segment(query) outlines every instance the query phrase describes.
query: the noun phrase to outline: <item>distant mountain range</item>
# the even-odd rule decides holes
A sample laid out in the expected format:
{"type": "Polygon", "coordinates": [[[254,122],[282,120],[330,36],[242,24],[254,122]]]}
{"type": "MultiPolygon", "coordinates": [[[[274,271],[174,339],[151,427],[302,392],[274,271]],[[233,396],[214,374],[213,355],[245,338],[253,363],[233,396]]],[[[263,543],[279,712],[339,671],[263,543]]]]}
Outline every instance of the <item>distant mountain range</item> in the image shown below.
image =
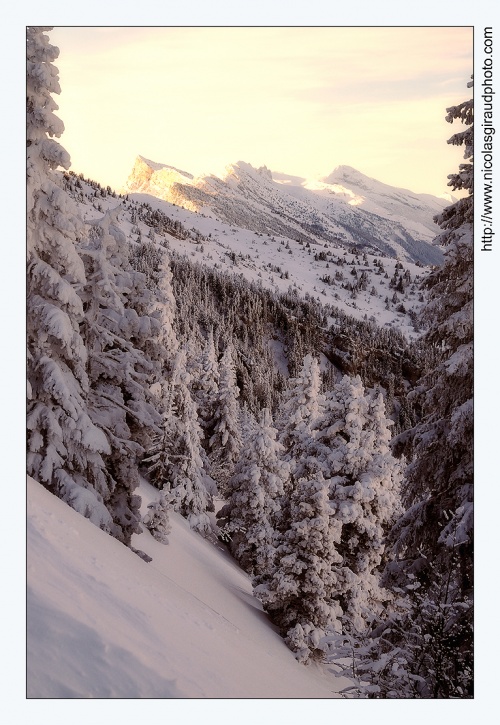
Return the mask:
{"type": "Polygon", "coordinates": [[[258,233],[275,234],[313,244],[331,244],[349,251],[360,249],[366,252],[429,265],[440,264],[443,258],[441,250],[432,243],[440,230],[432,218],[453,200],[393,187],[368,177],[348,166],[339,166],[328,176],[316,181],[272,171],[266,167],[256,168],[242,161],[229,165],[220,177],[213,174],[196,177],[185,171],[138,156],[121,193],[146,193],[179,206],[258,233]]]}

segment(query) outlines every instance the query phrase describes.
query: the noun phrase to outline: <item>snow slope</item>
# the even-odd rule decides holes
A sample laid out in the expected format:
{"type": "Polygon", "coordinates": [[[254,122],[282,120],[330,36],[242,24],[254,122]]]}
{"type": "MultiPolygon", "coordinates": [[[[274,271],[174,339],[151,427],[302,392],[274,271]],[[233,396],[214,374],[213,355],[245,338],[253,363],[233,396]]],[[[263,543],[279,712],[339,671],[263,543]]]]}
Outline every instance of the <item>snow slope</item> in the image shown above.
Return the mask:
{"type": "Polygon", "coordinates": [[[270,171],[267,167],[255,168],[243,161],[228,165],[221,177],[211,174],[195,178],[190,174],[138,156],[123,189],[124,193],[147,193],[190,210],[213,215],[220,221],[261,233],[268,233],[315,244],[331,243],[348,250],[354,246],[361,247],[363,251],[425,264],[441,264],[442,252],[431,244],[439,230],[432,217],[448,204],[442,199],[388,186],[346,167],[340,167],[328,177],[318,182],[270,171]],[[342,173],[347,168],[351,174],[342,173]]]}
{"type": "MultiPolygon", "coordinates": [[[[27,692],[28,698],[334,698],[348,682],[320,665],[305,666],[298,664],[262,610],[260,603],[252,596],[250,580],[223,549],[192,532],[184,518],[171,514],[172,530],[168,547],[156,542],[145,529],[132,543],[154,558],[149,564],[84,518],[33,480],[28,478],[27,561],[27,692]]],[[[140,488],[144,511],[148,502],[159,493],[144,481],[140,488]]]]}
{"type": "Polygon", "coordinates": [[[390,186],[367,176],[349,166],[342,165],[335,168],[331,174],[322,179],[317,192],[323,195],[340,194],[348,194],[348,203],[380,216],[400,222],[404,226],[416,236],[432,242],[439,230],[433,219],[434,215],[441,213],[444,207],[457,200],[452,196],[442,197],[436,197],[430,194],[418,194],[409,190],[390,186]]]}
{"type": "Polygon", "coordinates": [[[161,212],[193,234],[190,238],[183,239],[172,237],[169,233],[155,235],[156,241],[191,260],[233,276],[240,275],[248,280],[281,293],[286,293],[291,289],[303,297],[308,295],[324,303],[329,303],[358,320],[371,318],[381,327],[388,326],[400,331],[409,338],[416,337],[421,333],[414,328],[411,314],[418,311],[424,297],[419,285],[430,269],[410,262],[404,262],[404,268],[410,272],[412,282],[403,295],[398,294],[398,302],[392,303],[393,290],[388,286],[398,263],[396,258],[382,255],[366,254],[366,265],[361,255],[349,252],[333,243],[307,245],[287,237],[258,232],[222,222],[204,213],[192,211],[145,193],[130,193],[127,200],[107,195],[94,197],[94,189],[82,180],[80,192],[74,195],[84,221],[100,218],[107,209],[123,206],[119,216],[120,226],[133,246],[138,238],[135,230],[140,229],[143,240],[148,238],[151,228],[139,220],[132,224],[130,207],[133,202],[138,209],[143,203],[161,212]],[[364,272],[367,276],[366,289],[353,297],[346,285],[354,280],[351,272],[353,263],[359,276],[364,272]],[[376,260],[383,261],[385,277],[376,266],[376,260]],[[195,239],[198,233],[204,237],[203,241],[195,239]],[[404,303],[405,312],[400,309],[400,302],[404,303]],[[335,278],[337,272],[343,275],[340,279],[335,278]],[[330,278],[330,282],[325,282],[325,275],[330,278]],[[345,266],[339,268],[339,259],[345,266]],[[323,253],[325,259],[317,258],[323,253]]]}

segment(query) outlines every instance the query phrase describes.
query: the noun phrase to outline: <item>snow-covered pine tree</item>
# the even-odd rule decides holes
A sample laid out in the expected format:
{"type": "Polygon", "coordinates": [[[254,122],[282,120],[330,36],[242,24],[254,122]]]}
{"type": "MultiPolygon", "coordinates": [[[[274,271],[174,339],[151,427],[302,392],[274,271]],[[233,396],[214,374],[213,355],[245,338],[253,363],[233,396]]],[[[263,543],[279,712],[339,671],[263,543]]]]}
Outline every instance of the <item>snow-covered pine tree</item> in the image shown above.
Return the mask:
{"type": "Polygon", "coordinates": [[[289,514],[289,528],[283,535],[277,548],[275,565],[269,574],[260,577],[254,592],[279,628],[287,643],[299,661],[306,663],[310,659],[322,659],[327,648],[326,637],[328,632],[339,628],[339,618],[342,613],[334,598],[339,585],[338,567],[343,560],[336,550],[335,529],[331,524],[332,511],[328,498],[328,485],[320,472],[315,478],[299,479],[291,495],[289,514]]]}
{"type": "Polygon", "coordinates": [[[210,437],[213,433],[210,429],[209,425],[214,416],[215,411],[214,408],[218,392],[219,374],[219,367],[214,342],[213,329],[210,328],[201,356],[199,374],[193,382],[193,390],[199,413],[200,423],[206,434],[210,437]]]}
{"type": "Polygon", "coordinates": [[[241,408],[240,420],[241,422],[241,435],[243,441],[247,440],[255,434],[260,425],[260,421],[261,411],[259,413],[259,420],[256,419],[249,409],[248,404],[244,402],[241,408]]]}
{"type": "Polygon", "coordinates": [[[213,511],[212,497],[216,494],[215,484],[204,468],[204,454],[201,444],[201,429],[198,422],[197,411],[189,389],[190,377],[186,369],[186,354],[182,348],[175,356],[170,380],[164,382],[164,417],[163,430],[149,450],[144,462],[149,468],[153,482],[166,494],[168,502],[172,504],[174,509],[188,520],[192,528],[205,537],[212,536],[212,527],[207,511],[213,511]]]}
{"type": "Polygon", "coordinates": [[[161,431],[154,436],[152,444],[148,449],[142,461],[148,472],[148,480],[161,491],[168,481],[172,464],[171,455],[174,450],[177,430],[177,421],[173,401],[173,387],[167,379],[162,382],[155,385],[161,389],[157,396],[158,408],[161,412],[162,418],[161,431]]]}
{"type": "Polygon", "coordinates": [[[429,300],[422,314],[430,325],[424,339],[438,363],[421,380],[417,392],[422,409],[422,420],[417,426],[400,437],[411,440],[413,458],[406,471],[405,494],[405,513],[393,531],[392,538],[396,560],[390,568],[390,575],[397,575],[397,571],[412,572],[424,581],[431,579],[430,564],[447,574],[453,554],[459,553],[459,566],[453,570],[453,588],[465,597],[470,596],[472,587],[473,406],[473,166],[473,99],[447,109],[446,121],[460,120],[467,127],[450,137],[449,143],[463,146],[466,163],[460,165],[459,172],[448,177],[451,188],[467,190],[469,194],[444,210],[435,220],[443,229],[437,241],[445,247],[445,260],[443,266],[433,271],[424,283],[429,291],[429,300]]]}
{"type": "Polygon", "coordinates": [[[294,436],[299,461],[292,462],[295,480],[283,524],[283,544],[278,547],[277,563],[273,575],[256,588],[256,592],[282,631],[289,625],[286,641],[304,662],[310,654],[319,656],[328,649],[327,640],[331,633],[341,627],[346,631],[363,631],[392,595],[380,587],[378,569],[382,561],[385,534],[400,511],[399,487],[402,468],[389,449],[390,433],[382,395],[374,391],[366,394],[359,376],[353,379],[345,376],[324,398],[309,426],[305,426],[302,417],[296,418],[303,436],[294,436]],[[308,601],[309,620],[299,607],[297,599],[308,601]],[[287,598],[286,591],[293,593],[287,598]]]}
{"type": "Polygon", "coordinates": [[[152,316],[157,318],[160,324],[160,335],[159,342],[163,346],[165,357],[163,361],[168,368],[179,348],[178,340],[175,332],[174,323],[176,312],[176,301],[172,289],[172,274],[169,257],[165,249],[153,241],[147,241],[139,243],[132,244],[129,250],[129,258],[131,265],[136,271],[141,272],[146,276],[146,284],[153,294],[154,298],[154,309],[152,316]]]}
{"type": "Polygon", "coordinates": [[[374,638],[367,653],[359,659],[367,679],[380,680],[382,696],[416,697],[471,697],[473,693],[473,606],[472,601],[473,571],[473,490],[472,467],[473,445],[473,313],[473,99],[447,109],[446,121],[460,120],[466,128],[450,137],[449,143],[463,146],[466,163],[460,165],[459,172],[448,177],[451,188],[467,190],[470,194],[448,207],[435,220],[444,229],[437,239],[446,248],[444,265],[430,274],[423,284],[429,289],[429,299],[422,316],[429,325],[424,341],[435,363],[420,381],[414,395],[422,409],[422,419],[415,427],[398,437],[396,444],[410,452],[412,459],[406,470],[404,489],[405,511],[390,533],[391,556],[384,578],[386,585],[409,594],[400,608],[392,612],[390,621],[381,622],[378,631],[384,635],[374,638]],[[387,669],[405,657],[401,683],[387,680],[387,669]]]}
{"type": "Polygon", "coordinates": [[[175,329],[175,319],[177,308],[172,289],[172,273],[168,254],[160,247],[161,256],[158,268],[157,287],[153,290],[154,296],[154,309],[152,316],[156,318],[160,325],[159,345],[160,349],[158,372],[160,381],[164,379],[167,372],[172,369],[174,359],[179,349],[179,344],[175,329]]]}
{"type": "Polygon", "coordinates": [[[110,451],[106,436],[90,419],[87,408],[88,380],[86,372],[87,352],[79,330],[83,317],[83,306],[76,290],[85,283],[84,266],[75,246],[85,232],[75,204],[57,182],[57,177],[53,172],[58,166],[69,167],[70,157],[54,139],[62,134],[65,126],[52,112],[58,108],[51,94],[60,92],[57,70],[52,64],[60,52],[49,41],[45,27],[28,27],[27,32],[27,292],[28,399],[27,416],[28,473],[105,531],[117,534],[112,519],[102,500],[107,487],[102,456],[110,451]]]}
{"type": "Polygon", "coordinates": [[[145,276],[129,267],[126,238],[119,225],[120,207],[116,207],[101,218],[91,222],[88,240],[80,245],[80,251],[84,259],[87,281],[81,293],[86,315],[80,328],[88,350],[88,370],[91,387],[89,398],[89,411],[93,421],[106,432],[112,450],[105,456],[108,484],[103,496],[118,531],[117,537],[128,545],[132,534],[140,531],[140,498],[133,493],[139,482],[138,465],[145,449],[151,445],[153,434],[158,431],[161,418],[155,407],[149,387],[155,380],[162,357],[162,347],[158,341],[160,330],[159,321],[150,315],[153,308],[152,296],[145,283],[145,276]]]}
{"type": "Polygon", "coordinates": [[[209,457],[211,468],[211,473],[223,491],[229,478],[232,474],[242,446],[240,424],[240,412],[238,402],[239,391],[236,381],[233,347],[229,340],[220,363],[219,372],[219,389],[216,398],[214,415],[209,425],[213,432],[209,440],[209,457]]]}
{"type": "Polygon", "coordinates": [[[365,392],[361,379],[345,377],[325,395],[324,409],[315,426],[315,446],[312,460],[328,483],[330,504],[333,516],[331,524],[337,551],[341,558],[341,564],[337,569],[337,587],[334,597],[343,610],[342,621],[345,629],[362,631],[382,609],[391,595],[380,587],[379,569],[384,551],[385,536],[401,511],[400,486],[402,475],[401,463],[392,455],[389,445],[391,439],[390,426],[393,422],[386,419],[383,395],[378,391],[365,392]]]}
{"type": "Polygon", "coordinates": [[[307,355],[303,360],[302,368],[298,376],[289,380],[283,403],[279,416],[279,440],[284,446],[288,460],[295,459],[296,466],[292,467],[292,477],[297,479],[303,475],[301,460],[304,454],[308,450],[313,428],[321,409],[323,402],[323,397],[320,392],[321,386],[321,380],[320,367],[317,359],[311,355],[307,355]]]}
{"type": "Polygon", "coordinates": [[[289,525],[288,521],[290,501],[290,495],[299,479],[307,477],[310,470],[308,457],[313,441],[313,429],[323,404],[323,397],[320,392],[321,384],[320,366],[317,359],[311,355],[307,355],[303,360],[302,368],[298,376],[289,380],[280,412],[278,426],[279,432],[279,441],[284,447],[285,460],[290,463],[290,477],[285,488],[285,494],[282,498],[279,512],[277,516],[276,525],[281,531],[285,531],[289,525]]]}
{"type": "Polygon", "coordinates": [[[229,501],[219,512],[218,521],[230,536],[230,550],[245,571],[258,577],[268,575],[271,571],[275,554],[276,534],[273,522],[279,509],[279,499],[283,496],[285,483],[289,472],[289,465],[282,460],[283,446],[276,440],[277,432],[273,425],[272,417],[268,408],[262,411],[259,424],[245,440],[245,444],[233,475],[228,481],[229,501]]]}

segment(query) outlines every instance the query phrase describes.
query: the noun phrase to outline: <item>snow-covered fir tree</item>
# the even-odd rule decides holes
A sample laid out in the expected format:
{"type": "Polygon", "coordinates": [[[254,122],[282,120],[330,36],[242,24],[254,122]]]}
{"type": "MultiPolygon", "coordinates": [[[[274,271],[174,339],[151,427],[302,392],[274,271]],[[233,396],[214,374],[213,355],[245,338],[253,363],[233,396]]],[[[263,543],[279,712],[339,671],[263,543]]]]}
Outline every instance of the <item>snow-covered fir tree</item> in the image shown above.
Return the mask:
{"type": "Polygon", "coordinates": [[[413,458],[406,470],[403,490],[405,511],[391,531],[388,540],[390,558],[382,581],[396,593],[395,601],[370,634],[350,647],[349,656],[360,677],[361,691],[367,684],[374,697],[468,698],[473,696],[472,512],[473,394],[472,324],[473,240],[473,100],[447,109],[446,121],[460,120],[467,127],[450,138],[449,143],[464,146],[465,164],[461,164],[458,174],[449,176],[452,189],[466,189],[470,194],[448,207],[435,219],[444,230],[437,240],[446,247],[444,265],[431,273],[424,283],[429,289],[429,300],[422,313],[429,327],[423,341],[431,352],[429,357],[437,361],[424,376],[412,396],[421,407],[423,416],[417,426],[398,436],[394,443],[413,458]]]}
{"type": "MultiPolygon", "coordinates": [[[[131,267],[145,276],[145,284],[152,294],[148,297],[152,300],[153,310],[150,315],[156,318],[160,325],[160,333],[159,338],[156,342],[162,346],[162,366],[168,369],[179,347],[179,344],[175,330],[175,320],[177,307],[172,288],[172,273],[168,253],[164,248],[152,241],[143,241],[129,244],[128,256],[131,267]]],[[[163,368],[161,377],[163,380],[163,368]]]]}
{"type": "Polygon", "coordinates": [[[317,359],[311,355],[304,356],[302,367],[298,376],[289,380],[279,416],[280,442],[284,445],[288,459],[294,459],[296,464],[292,471],[292,477],[298,478],[302,475],[301,462],[302,457],[309,447],[313,429],[323,403],[323,397],[321,393],[321,380],[320,367],[317,359]]]}
{"type": "Polygon", "coordinates": [[[213,333],[213,329],[210,328],[201,356],[199,364],[198,374],[193,381],[193,393],[198,409],[200,423],[207,438],[207,448],[208,446],[208,441],[213,434],[210,424],[214,419],[216,401],[219,388],[219,367],[216,354],[213,333]]]}
{"type": "Polygon", "coordinates": [[[275,565],[268,575],[260,577],[254,591],[273,620],[279,627],[282,634],[299,661],[306,662],[311,658],[322,659],[327,648],[325,637],[330,630],[338,628],[341,611],[334,597],[339,585],[338,574],[335,570],[342,560],[336,549],[335,529],[331,524],[332,511],[328,497],[328,485],[319,472],[316,478],[298,480],[291,495],[288,517],[289,527],[282,536],[277,547],[275,565]]]}
{"type": "Polygon", "coordinates": [[[155,380],[162,356],[162,348],[158,341],[160,330],[159,321],[148,314],[153,308],[151,293],[145,285],[145,276],[129,267],[125,236],[119,225],[120,207],[116,207],[101,218],[91,222],[88,241],[79,246],[85,265],[87,281],[81,292],[85,311],[82,332],[88,351],[88,370],[91,386],[89,397],[89,412],[95,424],[105,431],[111,450],[106,456],[107,491],[102,493],[118,530],[117,537],[129,545],[132,534],[140,531],[140,498],[133,493],[139,483],[138,465],[145,449],[149,446],[161,420],[149,387],[155,380]]]}
{"type": "MultiPolygon", "coordinates": [[[[468,697],[472,695],[472,421],[473,100],[448,109],[447,121],[460,120],[465,126],[448,143],[465,147],[465,160],[448,185],[470,193],[435,218],[443,230],[435,242],[446,249],[445,262],[423,282],[430,296],[419,321],[412,309],[414,323],[428,328],[416,351],[395,331],[350,318],[343,312],[289,288],[288,295],[266,289],[173,252],[167,255],[165,232],[192,243],[203,237],[142,202],[124,203],[84,226],[75,199],[85,204],[88,186],[71,172],[63,176],[57,167],[69,169],[69,156],[55,139],[64,131],[53,98],[60,90],[54,61],[58,55],[41,26],[27,28],[27,215],[28,473],[103,530],[128,545],[140,530],[139,463],[146,464],[150,481],[162,491],[142,520],[157,541],[168,544],[170,510],[180,513],[203,536],[215,539],[210,517],[217,480],[227,501],[219,513],[233,556],[253,578],[254,590],[299,661],[348,656],[362,693],[380,697],[468,697]],[[400,494],[401,466],[390,451],[391,424],[377,383],[384,386],[398,435],[393,450],[410,456],[403,488],[404,514],[400,494]],[[415,391],[405,400],[404,386],[416,383],[420,352],[429,364],[415,391]],[[329,349],[338,366],[321,371],[316,355],[329,349]],[[335,384],[337,369],[364,376],[345,378],[335,384]],[[125,237],[124,216],[133,223],[133,239],[125,237]],[[294,375],[283,395],[285,367],[294,375]],[[218,363],[219,340],[224,336],[225,352],[218,363]],[[405,380],[401,370],[408,362],[414,367],[405,380]],[[276,431],[270,410],[280,411],[276,431]]],[[[387,309],[396,304],[404,315],[411,276],[398,260],[388,286],[387,309]]],[[[352,261],[352,299],[369,289],[370,275],[352,261]]],[[[90,182],[92,211],[107,208],[114,193],[90,182]]],[[[321,250],[316,260],[334,262],[321,250]]]]}
{"type": "Polygon", "coordinates": [[[315,426],[313,455],[309,467],[317,467],[328,484],[330,504],[333,516],[332,523],[337,550],[342,559],[338,572],[338,584],[335,596],[343,611],[343,628],[362,631],[382,609],[391,594],[381,588],[379,581],[386,534],[401,512],[400,489],[402,474],[401,464],[392,454],[390,447],[392,421],[386,418],[384,401],[380,390],[366,392],[359,376],[352,378],[346,376],[325,395],[323,411],[315,426]]]}
{"type": "Polygon", "coordinates": [[[276,440],[277,432],[273,425],[272,417],[269,409],[264,409],[261,414],[259,424],[247,438],[234,472],[228,483],[229,497],[228,503],[219,511],[218,520],[230,536],[230,551],[247,573],[260,576],[268,574],[271,570],[275,555],[276,535],[274,524],[289,471],[289,465],[282,460],[283,446],[276,440]]]}
{"type": "Polygon", "coordinates": [[[419,394],[422,407],[422,422],[404,436],[411,439],[414,459],[406,471],[406,513],[395,531],[397,558],[405,563],[404,568],[415,573],[424,572],[430,561],[442,560],[443,569],[447,571],[452,553],[457,550],[461,552],[460,565],[454,575],[456,587],[463,593],[470,593],[472,585],[472,537],[473,377],[473,99],[447,109],[447,122],[459,120],[467,127],[450,138],[449,143],[464,146],[465,164],[461,164],[458,174],[451,175],[449,184],[454,189],[467,190],[469,194],[444,210],[435,220],[444,229],[437,241],[445,247],[445,263],[427,278],[425,285],[429,291],[429,301],[422,314],[430,325],[424,340],[438,358],[437,364],[420,382],[419,394]]]}
{"type": "Polygon", "coordinates": [[[280,510],[277,516],[277,527],[284,532],[289,526],[289,518],[290,496],[298,480],[307,475],[308,467],[308,457],[313,440],[313,429],[323,404],[323,397],[320,392],[321,386],[321,380],[320,367],[317,359],[311,355],[307,355],[303,360],[302,367],[297,377],[289,380],[279,415],[278,427],[280,431],[279,440],[284,447],[284,457],[290,464],[290,477],[285,487],[285,493],[281,500],[280,510]]]}
{"type": "Polygon", "coordinates": [[[149,469],[152,482],[164,492],[175,510],[187,519],[194,530],[206,537],[212,536],[212,527],[207,511],[213,511],[213,497],[216,493],[215,483],[206,472],[204,464],[204,454],[201,444],[202,432],[198,422],[196,406],[189,390],[190,376],[186,369],[186,355],[184,350],[180,349],[174,359],[171,378],[163,384],[163,405],[164,413],[163,430],[149,449],[144,460],[149,469]]]}
{"type": "Polygon", "coordinates": [[[383,398],[379,392],[366,393],[359,377],[352,379],[346,376],[324,397],[308,427],[301,416],[295,418],[301,435],[290,435],[301,458],[292,462],[294,481],[289,503],[282,523],[283,543],[278,548],[277,564],[272,575],[255,590],[280,628],[291,627],[286,640],[302,660],[310,655],[319,656],[328,649],[325,636],[339,628],[362,631],[392,595],[380,587],[378,569],[382,561],[385,534],[400,510],[399,488],[402,468],[389,450],[390,421],[386,419],[383,398]],[[308,602],[309,620],[297,603],[297,599],[308,602]],[[287,590],[293,593],[288,601],[284,595],[287,590]]]}
{"type": "Polygon", "coordinates": [[[53,170],[59,166],[69,168],[69,156],[54,139],[62,134],[64,126],[53,112],[58,108],[51,95],[60,92],[57,70],[52,64],[59,52],[48,40],[45,27],[28,27],[27,34],[27,290],[28,400],[27,417],[28,473],[104,530],[116,534],[112,518],[103,501],[107,486],[102,455],[110,452],[109,444],[102,430],[93,423],[87,412],[89,386],[86,372],[87,352],[79,327],[83,320],[83,306],[77,291],[85,284],[85,269],[75,247],[86,233],[74,202],[59,185],[53,170]]]}
{"type": "Polygon", "coordinates": [[[156,395],[158,402],[158,408],[162,416],[162,421],[159,433],[155,435],[152,444],[145,453],[142,463],[147,469],[149,481],[160,490],[167,483],[173,463],[171,457],[175,447],[177,424],[173,399],[173,388],[170,382],[166,379],[154,386],[158,391],[156,395]]]}
{"type": "Polygon", "coordinates": [[[242,446],[241,438],[240,413],[238,401],[239,391],[236,381],[233,347],[232,343],[228,342],[219,366],[219,388],[216,398],[214,415],[209,425],[213,432],[209,440],[209,458],[211,466],[211,474],[223,490],[232,474],[242,446]]]}
{"type": "MultiPolygon", "coordinates": [[[[240,423],[241,437],[242,441],[248,440],[257,434],[257,432],[260,428],[261,419],[263,410],[259,411],[257,418],[253,415],[248,406],[247,403],[243,403],[240,409],[240,423]]],[[[269,411],[271,416],[272,419],[272,412],[269,411]]],[[[274,420],[272,424],[274,428],[274,420]]]]}
{"type": "Polygon", "coordinates": [[[160,341],[163,348],[163,363],[162,376],[165,369],[169,369],[179,348],[179,344],[175,330],[176,302],[172,289],[172,273],[167,253],[161,249],[161,257],[158,265],[157,284],[154,290],[156,305],[156,313],[154,313],[160,324],[160,341]]]}

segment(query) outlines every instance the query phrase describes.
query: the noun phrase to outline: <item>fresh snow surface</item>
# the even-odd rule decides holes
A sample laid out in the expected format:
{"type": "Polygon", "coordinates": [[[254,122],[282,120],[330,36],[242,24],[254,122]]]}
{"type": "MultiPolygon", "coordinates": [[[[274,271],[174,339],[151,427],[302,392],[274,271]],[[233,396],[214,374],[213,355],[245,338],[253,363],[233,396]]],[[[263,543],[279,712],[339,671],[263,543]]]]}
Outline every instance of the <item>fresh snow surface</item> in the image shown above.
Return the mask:
{"type": "MultiPolygon", "coordinates": [[[[223,548],[192,532],[184,519],[172,512],[172,531],[166,546],[155,541],[146,529],[131,543],[154,558],[149,564],[84,518],[33,480],[28,478],[27,559],[27,698],[336,698],[340,689],[351,684],[344,678],[337,678],[327,666],[298,664],[252,594],[251,581],[223,548]]],[[[143,510],[160,493],[144,481],[140,488],[143,510]]]]}
{"type": "Polygon", "coordinates": [[[447,205],[443,199],[390,186],[369,178],[349,167],[338,167],[330,176],[320,180],[309,180],[281,173],[274,175],[266,166],[258,169],[243,161],[228,165],[220,177],[214,174],[198,177],[172,176],[170,167],[138,157],[122,191],[126,193],[145,193],[178,204],[187,209],[215,216],[219,220],[255,231],[281,235],[294,239],[306,237],[312,245],[330,243],[346,248],[354,244],[374,253],[400,257],[402,261],[418,261],[427,264],[442,264],[442,253],[431,244],[440,230],[432,218],[447,205]]]}
{"type": "MultiPolygon", "coordinates": [[[[237,275],[280,293],[286,293],[291,289],[302,297],[308,295],[323,303],[329,303],[357,319],[371,318],[381,327],[391,327],[401,332],[408,338],[417,338],[421,333],[415,330],[408,314],[410,310],[418,311],[421,305],[419,284],[430,269],[407,261],[403,265],[410,273],[416,289],[409,289],[403,297],[398,296],[408,312],[401,313],[395,304],[386,307],[385,298],[392,298],[394,290],[389,287],[389,280],[393,276],[397,259],[367,253],[368,266],[357,263],[363,257],[335,247],[328,248],[333,258],[342,257],[346,263],[340,270],[343,274],[345,283],[352,281],[351,264],[355,260],[358,273],[366,271],[368,275],[368,290],[359,292],[355,300],[351,298],[351,292],[343,288],[341,280],[331,285],[324,283],[321,279],[325,274],[333,277],[339,268],[334,262],[316,261],[313,255],[327,249],[323,246],[313,246],[309,249],[286,237],[261,233],[224,223],[204,214],[188,210],[146,194],[129,194],[130,201],[149,204],[153,209],[158,209],[174,221],[179,221],[186,229],[199,232],[207,238],[202,243],[189,239],[182,240],[167,235],[155,235],[158,243],[167,241],[170,249],[199,263],[233,276],[237,275]],[[382,261],[389,278],[376,274],[375,259],[382,261]],[[376,295],[369,294],[373,285],[376,295]],[[235,262],[229,256],[235,254],[235,262]]],[[[130,223],[130,211],[124,209],[127,202],[110,196],[99,198],[100,211],[87,202],[79,205],[85,222],[100,218],[107,209],[123,206],[119,218],[120,227],[126,234],[131,243],[135,243],[137,236],[131,232],[134,227],[140,228],[143,240],[147,240],[150,228],[142,222],[130,223]]]]}

